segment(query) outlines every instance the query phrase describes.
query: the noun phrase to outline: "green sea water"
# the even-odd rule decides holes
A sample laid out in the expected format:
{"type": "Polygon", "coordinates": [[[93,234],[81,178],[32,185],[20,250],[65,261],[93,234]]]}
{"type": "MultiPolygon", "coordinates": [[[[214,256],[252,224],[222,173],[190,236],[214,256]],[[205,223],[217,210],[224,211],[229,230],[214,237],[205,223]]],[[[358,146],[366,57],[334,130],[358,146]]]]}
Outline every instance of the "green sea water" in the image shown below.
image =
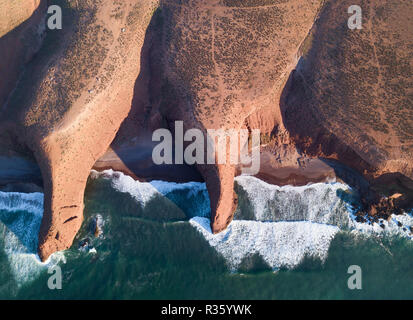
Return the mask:
{"type": "MultiPolygon", "coordinates": [[[[327,258],[323,264],[319,259],[308,257],[292,270],[283,268],[273,271],[259,256],[244,260],[237,273],[230,271],[225,260],[188,221],[190,217],[189,210],[184,204],[178,206],[170,199],[155,199],[140,207],[129,194],[112,189],[109,180],[90,179],[85,195],[85,221],[71,249],[64,252],[65,260],[59,263],[63,274],[62,290],[50,290],[47,285],[49,275],[46,267],[39,269],[33,279],[19,284],[15,281],[19,274],[12,265],[7,250],[0,250],[0,299],[413,299],[413,241],[399,236],[373,236],[357,235],[348,231],[341,231],[337,233],[330,245],[327,258]],[[362,290],[350,290],[346,284],[350,275],[346,272],[350,265],[359,265],[362,270],[362,290]],[[100,214],[104,221],[102,237],[95,237],[92,226],[96,214],[100,214]],[[78,249],[86,240],[89,246],[84,250],[78,249]]],[[[5,241],[8,226],[13,226],[13,217],[28,214],[22,209],[11,216],[0,210],[0,219],[3,225],[0,229],[0,248],[8,247],[5,241]]]]}

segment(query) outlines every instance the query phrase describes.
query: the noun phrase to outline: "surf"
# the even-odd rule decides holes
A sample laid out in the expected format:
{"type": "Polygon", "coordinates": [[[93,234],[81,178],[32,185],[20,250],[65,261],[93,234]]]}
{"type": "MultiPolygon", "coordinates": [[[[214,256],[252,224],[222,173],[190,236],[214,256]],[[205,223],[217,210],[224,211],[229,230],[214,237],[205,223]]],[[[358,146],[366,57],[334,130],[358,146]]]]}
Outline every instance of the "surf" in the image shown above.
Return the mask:
{"type": "MultiPolygon", "coordinates": [[[[129,217],[140,224],[140,219],[160,221],[160,228],[168,222],[186,223],[196,230],[218,254],[222,256],[231,272],[237,272],[245,260],[257,255],[272,271],[282,268],[293,269],[309,256],[324,262],[327,258],[331,243],[340,231],[346,230],[352,233],[373,236],[385,234],[393,234],[411,239],[410,229],[413,225],[412,213],[391,216],[390,220],[371,223],[356,222],[354,211],[357,205],[357,195],[348,185],[336,182],[311,184],[304,186],[280,186],[272,185],[254,177],[240,176],[235,179],[235,189],[239,196],[239,205],[233,220],[226,230],[215,235],[210,232],[210,205],[206,184],[201,182],[175,183],[162,181],[140,182],[120,172],[108,170],[101,172],[91,171],[91,181],[108,183],[108,193],[118,192],[128,197],[136,209],[149,206],[148,212],[143,216],[136,215],[129,217]],[[182,212],[175,219],[159,220],[165,205],[176,207],[176,212],[182,212]]],[[[59,263],[66,263],[65,252],[56,253],[45,263],[41,263],[37,255],[37,239],[43,213],[43,201],[44,197],[42,193],[14,193],[0,192],[0,244],[9,264],[14,280],[19,287],[35,279],[49,267],[59,263]]],[[[110,228],[110,218],[107,222],[110,228]]]]}
{"type": "Polygon", "coordinates": [[[37,278],[43,271],[61,261],[65,259],[62,252],[54,254],[49,260],[44,263],[41,262],[37,254],[38,235],[43,214],[43,203],[44,197],[42,193],[17,193],[13,192],[9,193],[4,192],[0,192],[0,232],[2,239],[3,250],[7,257],[11,274],[13,275],[15,282],[18,287],[37,278]]]}

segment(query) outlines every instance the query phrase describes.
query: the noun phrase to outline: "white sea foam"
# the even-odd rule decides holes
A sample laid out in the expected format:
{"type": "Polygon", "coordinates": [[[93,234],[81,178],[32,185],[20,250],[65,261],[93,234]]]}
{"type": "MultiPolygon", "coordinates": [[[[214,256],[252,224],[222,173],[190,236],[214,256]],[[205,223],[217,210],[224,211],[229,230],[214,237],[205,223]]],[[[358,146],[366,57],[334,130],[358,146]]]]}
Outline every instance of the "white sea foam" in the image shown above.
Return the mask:
{"type": "MultiPolygon", "coordinates": [[[[305,255],[325,259],[331,242],[337,232],[342,228],[356,233],[377,234],[391,233],[409,237],[409,227],[413,225],[413,218],[407,214],[394,216],[388,221],[380,222],[385,226],[384,230],[378,223],[370,224],[357,222],[353,213],[353,209],[349,202],[352,192],[351,188],[346,184],[334,182],[328,183],[316,183],[303,186],[278,186],[269,184],[257,178],[249,176],[240,176],[235,179],[237,186],[243,193],[244,207],[241,209],[250,213],[238,212],[233,222],[229,225],[228,229],[216,235],[211,234],[210,221],[205,213],[209,210],[209,202],[205,184],[193,182],[180,184],[161,181],[154,181],[150,183],[144,183],[136,181],[122,173],[108,170],[101,173],[93,172],[95,176],[111,180],[112,187],[121,192],[129,193],[135,200],[144,205],[148,201],[157,195],[168,195],[177,190],[185,190],[188,196],[198,196],[195,217],[189,221],[206,239],[208,243],[224,256],[230,267],[234,270],[238,267],[242,260],[252,254],[257,253],[274,269],[281,266],[292,267],[300,263],[305,255]],[[397,221],[402,222],[403,228],[399,227],[397,221]]],[[[178,199],[177,204],[184,206],[187,198],[178,199]]]]}
{"type": "Polygon", "coordinates": [[[326,258],[330,243],[339,229],[338,227],[308,222],[270,222],[248,221],[233,221],[225,231],[215,235],[211,233],[210,220],[206,218],[197,217],[190,220],[190,223],[202,234],[212,247],[216,249],[226,260],[231,270],[236,271],[240,265],[243,259],[254,254],[259,254],[268,265],[273,269],[284,267],[291,268],[296,266],[302,261],[305,256],[317,257],[323,262],[326,258]]]}
{"type": "Polygon", "coordinates": [[[92,178],[101,178],[111,180],[111,186],[116,190],[121,192],[130,194],[138,203],[144,206],[156,197],[161,197],[165,196],[184,207],[190,200],[191,202],[192,210],[196,211],[197,215],[202,216],[209,216],[210,208],[208,194],[205,183],[194,182],[180,183],[168,182],[156,180],[149,182],[140,182],[135,180],[131,177],[119,172],[114,171],[110,169],[102,172],[92,171],[92,178]],[[179,191],[184,191],[182,194],[178,195],[173,194],[179,191]]]}
{"type": "Polygon", "coordinates": [[[142,204],[146,204],[154,195],[165,195],[178,190],[187,191],[187,196],[193,196],[200,192],[206,191],[205,183],[195,182],[179,183],[162,181],[160,180],[154,180],[150,182],[140,182],[135,180],[131,177],[120,172],[117,172],[110,169],[102,172],[92,171],[94,179],[99,177],[111,180],[112,187],[119,191],[131,194],[136,200],[142,204]]]}
{"type": "Polygon", "coordinates": [[[5,252],[9,261],[10,270],[13,275],[18,286],[35,279],[44,269],[55,264],[65,259],[63,253],[57,253],[53,255],[44,263],[41,262],[37,254],[38,234],[43,213],[43,193],[37,193],[26,194],[22,193],[8,193],[0,192],[0,232],[5,252]]]}
{"type": "Polygon", "coordinates": [[[376,222],[357,222],[355,216],[351,213],[349,213],[349,222],[350,230],[354,233],[358,233],[367,234],[375,236],[384,235],[395,235],[409,238],[413,239],[412,229],[413,227],[413,218],[410,214],[406,213],[400,214],[398,215],[392,214],[388,220],[380,219],[376,222]]]}
{"type": "Polygon", "coordinates": [[[336,182],[330,183],[316,183],[303,186],[278,186],[269,184],[257,178],[249,176],[240,176],[235,179],[238,188],[244,191],[248,205],[247,212],[250,208],[254,220],[263,221],[309,221],[326,224],[331,224],[343,227],[348,224],[348,205],[340,196],[341,193],[348,192],[350,189],[348,185],[336,182]]]}
{"type": "Polygon", "coordinates": [[[32,193],[28,194],[24,193],[8,192],[0,192],[0,210],[3,210],[11,212],[25,211],[29,211],[36,215],[41,217],[43,214],[43,193],[32,193]]]}
{"type": "MultiPolygon", "coordinates": [[[[348,186],[341,184],[318,184],[301,187],[280,187],[270,185],[256,178],[240,176],[236,178],[236,182],[240,184],[246,191],[248,200],[254,213],[253,220],[270,220],[271,222],[236,220],[231,223],[227,230],[217,235],[212,234],[209,225],[209,220],[204,212],[199,212],[196,208],[198,216],[189,221],[206,239],[216,250],[224,256],[232,270],[236,270],[243,259],[255,253],[259,254],[269,266],[275,269],[281,266],[292,267],[300,263],[305,256],[312,256],[325,260],[330,243],[339,228],[326,224],[337,216],[337,212],[342,214],[346,212],[344,202],[336,195],[339,189],[347,190],[348,186]],[[280,220],[304,220],[299,222],[274,222],[280,220]],[[282,214],[275,215],[278,211],[282,214]]],[[[180,184],[161,181],[154,181],[150,183],[144,183],[137,181],[122,173],[108,170],[101,173],[93,172],[94,177],[110,179],[112,187],[116,190],[130,194],[140,204],[145,205],[149,200],[158,195],[167,195],[178,190],[186,190],[188,196],[198,196],[199,207],[209,210],[209,203],[205,184],[192,182],[180,184]]],[[[183,198],[177,202],[183,204],[187,199],[183,198]]]]}
{"type": "MultiPolygon", "coordinates": [[[[300,187],[286,186],[281,187],[268,184],[254,177],[241,176],[236,178],[237,188],[242,191],[245,210],[250,211],[245,218],[243,212],[229,225],[228,229],[216,235],[211,234],[209,215],[209,199],[205,184],[196,182],[184,183],[173,183],[161,181],[153,181],[149,183],[138,182],[123,173],[107,170],[100,173],[92,170],[92,178],[108,179],[115,190],[130,194],[133,199],[143,206],[151,200],[166,197],[173,199],[178,206],[186,206],[194,209],[190,224],[203,235],[212,247],[224,257],[232,270],[236,270],[244,259],[258,253],[271,268],[276,269],[282,266],[290,268],[299,264],[305,256],[317,257],[325,261],[331,241],[340,229],[349,229],[356,233],[369,234],[379,234],[388,233],[411,237],[410,228],[413,224],[413,214],[393,215],[390,220],[370,224],[357,222],[351,208],[344,198],[343,193],[352,191],[347,185],[340,183],[318,183],[300,187]]],[[[65,259],[63,253],[54,254],[44,265],[36,255],[37,241],[43,210],[43,193],[25,194],[0,192],[0,234],[4,240],[4,249],[9,260],[11,270],[19,285],[36,278],[43,269],[65,259]]]]}
{"type": "Polygon", "coordinates": [[[410,227],[413,226],[413,219],[412,214],[405,213],[398,215],[392,215],[388,221],[382,219],[377,222],[372,223],[357,222],[354,213],[354,208],[345,200],[343,195],[347,195],[348,201],[352,193],[351,188],[346,184],[334,182],[332,183],[316,183],[298,187],[290,186],[281,186],[272,185],[254,177],[244,176],[240,176],[236,178],[236,182],[246,193],[247,200],[253,214],[253,220],[264,221],[307,221],[338,226],[342,229],[347,229],[356,233],[359,232],[371,234],[390,234],[411,237],[410,227]]]}

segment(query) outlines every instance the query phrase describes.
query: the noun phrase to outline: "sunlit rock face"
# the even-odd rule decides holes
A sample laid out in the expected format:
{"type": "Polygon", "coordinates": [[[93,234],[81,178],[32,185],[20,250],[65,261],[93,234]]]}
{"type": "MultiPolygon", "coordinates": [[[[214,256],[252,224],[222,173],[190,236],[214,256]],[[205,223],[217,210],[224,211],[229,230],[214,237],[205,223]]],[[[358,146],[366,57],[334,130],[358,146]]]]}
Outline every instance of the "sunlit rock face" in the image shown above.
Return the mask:
{"type": "MultiPolygon", "coordinates": [[[[308,33],[313,23],[320,1],[162,1],[158,14],[160,31],[155,43],[152,60],[158,65],[157,72],[161,73],[160,100],[153,108],[169,122],[183,119],[185,128],[216,129],[240,129],[245,123],[248,116],[261,110],[271,108],[270,125],[281,124],[279,109],[277,102],[283,83],[296,62],[298,48],[308,33]]],[[[231,219],[236,206],[233,189],[235,167],[231,165],[199,165],[198,169],[206,181],[211,200],[212,220],[212,231],[216,233],[225,229],[231,219]]]]}
{"type": "Polygon", "coordinates": [[[350,1],[327,1],[306,42],[302,57],[284,90],[285,96],[281,103],[285,125],[290,135],[302,151],[311,156],[334,158],[363,174],[368,178],[375,193],[373,201],[382,209],[371,208],[370,213],[393,211],[399,206],[406,208],[413,206],[413,117],[413,106],[411,102],[412,74],[412,55],[413,35],[408,30],[412,28],[413,4],[409,1],[362,1],[358,4],[361,9],[362,29],[351,30],[347,23],[351,15],[347,14],[348,8],[354,4],[350,1]],[[380,199],[380,197],[389,197],[398,193],[402,195],[395,200],[380,199]],[[388,203],[386,209],[378,203],[388,203]]]}
{"type": "MultiPolygon", "coordinates": [[[[308,0],[186,0],[68,1],[62,1],[64,25],[62,30],[45,30],[47,12],[46,1],[0,1],[0,71],[8,76],[0,78],[0,153],[18,141],[40,166],[44,190],[44,210],[38,244],[39,257],[44,261],[54,252],[70,247],[83,221],[83,196],[90,170],[106,152],[117,153],[119,163],[123,161],[121,150],[125,143],[132,149],[135,139],[150,145],[152,132],[159,127],[173,128],[175,121],[183,121],[185,130],[196,128],[205,132],[209,129],[259,129],[268,139],[264,143],[269,167],[285,167],[300,170],[309,158],[334,159],[368,178],[368,183],[338,166],[334,167],[336,174],[351,185],[371,184],[373,191],[367,199],[377,204],[368,211],[373,214],[408,206],[413,198],[412,123],[411,87],[412,1],[362,1],[363,29],[351,31],[347,25],[349,1],[330,1],[308,0]]],[[[196,168],[206,183],[210,199],[211,231],[217,233],[224,230],[232,219],[237,206],[237,199],[234,193],[234,177],[240,172],[233,164],[207,165],[198,164],[196,168]]],[[[138,157],[132,161],[145,162],[138,157]]]]}
{"type": "Polygon", "coordinates": [[[362,10],[362,29],[350,30],[346,23],[351,14],[344,14],[351,5],[352,1],[328,1],[313,29],[305,52],[292,77],[284,107],[285,123],[291,134],[303,139],[302,146],[306,145],[309,152],[317,153],[318,145],[320,153],[327,155],[337,153],[337,157],[354,166],[378,175],[387,172],[399,172],[413,179],[413,147],[413,120],[411,116],[413,109],[410,99],[412,83],[412,50],[413,38],[412,33],[408,31],[412,26],[413,4],[409,1],[361,1],[359,5],[362,10]],[[324,140],[334,136],[341,148],[324,140]],[[354,153],[352,158],[346,156],[346,151],[354,153]]]}
{"type": "Polygon", "coordinates": [[[5,103],[12,90],[13,90],[25,64],[30,61],[33,55],[39,48],[41,44],[45,25],[45,9],[46,1],[35,0],[21,1],[16,1],[0,0],[0,47],[1,51],[0,68],[0,74],[3,74],[0,78],[0,107],[5,103]]]}
{"type": "MultiPolygon", "coordinates": [[[[10,132],[33,152],[42,172],[44,192],[44,213],[39,235],[39,257],[45,261],[53,252],[69,248],[82,223],[83,217],[83,193],[90,170],[97,159],[107,150],[122,122],[130,110],[135,80],[139,76],[140,54],[148,24],[157,5],[157,1],[128,1],[118,2],[102,0],[93,2],[71,1],[64,1],[60,4],[63,14],[62,30],[48,30],[41,47],[34,58],[25,64],[25,71],[22,75],[18,84],[2,110],[2,119],[8,123],[10,132]]],[[[46,15],[47,9],[43,4],[41,14],[46,15]]]]}

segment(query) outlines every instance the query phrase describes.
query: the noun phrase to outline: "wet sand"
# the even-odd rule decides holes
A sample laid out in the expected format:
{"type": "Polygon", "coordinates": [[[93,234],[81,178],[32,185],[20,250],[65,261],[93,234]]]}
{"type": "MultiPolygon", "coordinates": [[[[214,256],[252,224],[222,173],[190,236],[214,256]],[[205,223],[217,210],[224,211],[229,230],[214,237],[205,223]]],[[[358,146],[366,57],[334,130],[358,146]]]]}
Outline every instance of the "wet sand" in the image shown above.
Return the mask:
{"type": "MultiPolygon", "coordinates": [[[[203,181],[202,177],[193,166],[183,165],[155,165],[152,160],[151,155],[151,149],[140,146],[131,146],[117,150],[109,149],[95,164],[93,169],[99,171],[110,169],[122,172],[140,181],[162,180],[176,182],[203,181]]],[[[311,183],[331,181],[337,178],[333,168],[321,160],[317,159],[309,159],[294,166],[289,163],[286,165],[279,163],[267,152],[261,153],[261,163],[260,172],[255,176],[268,183],[276,185],[287,185],[302,186],[311,183]]],[[[237,169],[237,175],[241,175],[241,170],[237,169]]]]}

